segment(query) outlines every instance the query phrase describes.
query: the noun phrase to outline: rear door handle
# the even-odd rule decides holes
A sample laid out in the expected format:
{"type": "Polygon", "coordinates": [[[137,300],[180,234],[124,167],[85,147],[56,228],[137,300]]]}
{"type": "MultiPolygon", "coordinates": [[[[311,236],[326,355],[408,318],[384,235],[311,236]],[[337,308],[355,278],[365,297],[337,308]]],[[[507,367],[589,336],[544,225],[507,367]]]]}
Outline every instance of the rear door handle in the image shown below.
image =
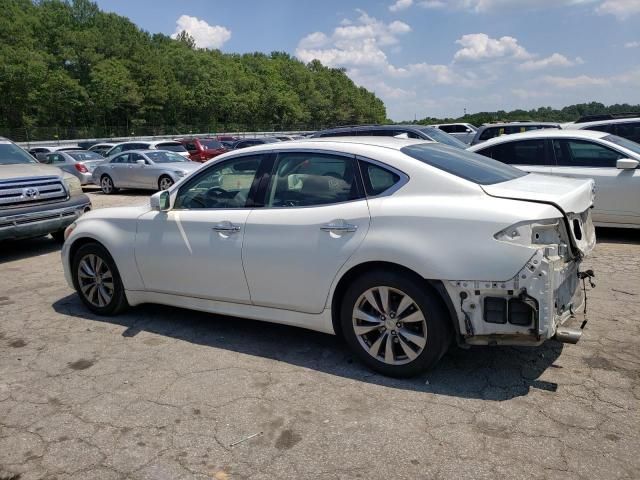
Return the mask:
{"type": "Polygon", "coordinates": [[[355,232],[359,226],[343,222],[330,222],[332,223],[325,224],[320,227],[322,231],[332,232],[355,232]]]}
{"type": "Polygon", "coordinates": [[[213,230],[220,233],[235,233],[239,232],[242,228],[238,225],[235,225],[228,221],[224,221],[214,225],[213,230]]]}

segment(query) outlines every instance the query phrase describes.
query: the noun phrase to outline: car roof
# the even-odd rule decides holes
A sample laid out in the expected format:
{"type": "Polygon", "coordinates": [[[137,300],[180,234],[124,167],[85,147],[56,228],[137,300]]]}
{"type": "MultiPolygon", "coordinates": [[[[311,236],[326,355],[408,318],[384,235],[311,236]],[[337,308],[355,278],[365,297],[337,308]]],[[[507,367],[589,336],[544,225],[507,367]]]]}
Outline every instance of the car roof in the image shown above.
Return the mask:
{"type": "Polygon", "coordinates": [[[510,134],[492,138],[486,141],[472,146],[468,149],[473,151],[497,144],[515,141],[520,139],[569,138],[598,139],[611,135],[610,133],[604,132],[584,130],[541,129],[537,130],[533,130],[521,133],[510,134]]]}
{"type": "Polygon", "coordinates": [[[614,124],[636,122],[640,122],[640,116],[636,117],[632,117],[618,118],[605,120],[591,121],[593,122],[573,123],[569,124],[564,128],[579,129],[587,129],[591,126],[596,126],[610,124],[614,124]]]}
{"type": "Polygon", "coordinates": [[[484,124],[479,129],[485,129],[494,127],[499,128],[510,126],[523,126],[542,125],[555,126],[559,126],[560,124],[556,122],[536,122],[530,121],[532,122],[503,122],[484,124]]]}
{"type": "Polygon", "coordinates": [[[398,150],[406,146],[418,143],[439,145],[437,142],[421,139],[400,139],[392,137],[368,136],[346,136],[342,137],[332,137],[304,139],[258,145],[241,150],[245,152],[261,151],[265,150],[270,151],[275,149],[282,150],[311,149],[318,148],[324,150],[329,150],[334,149],[337,151],[346,146],[362,146],[382,148],[398,150]]]}

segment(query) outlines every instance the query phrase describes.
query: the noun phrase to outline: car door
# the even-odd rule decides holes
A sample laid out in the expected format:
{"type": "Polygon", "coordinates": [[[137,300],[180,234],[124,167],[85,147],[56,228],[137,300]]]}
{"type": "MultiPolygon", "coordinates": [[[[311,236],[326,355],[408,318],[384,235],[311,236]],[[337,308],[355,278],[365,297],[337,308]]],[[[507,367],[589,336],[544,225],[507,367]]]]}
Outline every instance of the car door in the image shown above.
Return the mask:
{"type": "Polygon", "coordinates": [[[249,215],[245,230],[243,261],[253,304],[311,313],[319,313],[323,311],[332,281],[339,270],[362,242],[368,230],[370,219],[368,206],[363,192],[359,170],[354,157],[308,151],[289,151],[279,154],[265,194],[264,208],[254,209],[249,215]]]}
{"type": "Polygon", "coordinates": [[[551,174],[553,165],[555,161],[550,150],[549,142],[544,139],[533,139],[529,140],[508,141],[478,150],[475,152],[506,164],[512,165],[527,172],[534,173],[551,174]]]}
{"type": "Polygon", "coordinates": [[[127,163],[128,165],[128,176],[127,180],[130,187],[141,188],[150,188],[157,187],[157,182],[154,180],[157,179],[159,169],[156,165],[152,164],[142,155],[132,151],[129,155],[127,163]],[[137,163],[140,159],[146,163],[142,165],[137,163]]]}
{"type": "Polygon", "coordinates": [[[128,186],[128,163],[129,153],[123,153],[113,158],[106,166],[105,171],[112,179],[115,186],[120,187],[124,187],[128,186]]]}
{"type": "Polygon", "coordinates": [[[594,141],[581,139],[555,139],[552,144],[557,164],[553,169],[554,174],[575,178],[591,178],[595,180],[597,190],[594,205],[593,218],[595,222],[618,223],[637,223],[640,215],[640,202],[638,196],[640,173],[637,169],[633,170],[617,169],[616,164],[618,159],[626,158],[627,155],[594,141]]]}
{"type": "Polygon", "coordinates": [[[137,264],[146,288],[150,291],[229,302],[250,304],[250,297],[242,262],[242,247],[245,234],[245,222],[252,209],[254,182],[263,166],[264,155],[245,155],[214,164],[203,170],[183,184],[175,195],[173,206],[169,211],[151,211],[141,216],[138,221],[135,250],[137,264]]]}

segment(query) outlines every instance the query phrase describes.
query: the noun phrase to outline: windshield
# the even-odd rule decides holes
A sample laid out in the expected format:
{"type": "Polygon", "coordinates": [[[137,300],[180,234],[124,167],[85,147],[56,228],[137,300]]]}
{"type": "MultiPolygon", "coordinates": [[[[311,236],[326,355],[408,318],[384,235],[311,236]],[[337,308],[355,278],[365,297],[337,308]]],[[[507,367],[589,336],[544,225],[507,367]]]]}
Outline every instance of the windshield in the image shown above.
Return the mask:
{"type": "Polygon", "coordinates": [[[190,160],[176,153],[168,151],[158,151],[154,152],[149,152],[145,155],[155,163],[160,163],[189,162],[190,160]]]}
{"type": "Polygon", "coordinates": [[[480,185],[489,185],[511,180],[528,174],[523,171],[489,158],[477,154],[443,145],[431,144],[416,144],[400,149],[406,155],[444,171],[480,185]]]}
{"type": "Polygon", "coordinates": [[[434,127],[427,127],[421,129],[428,137],[437,142],[454,147],[462,149],[466,149],[468,145],[444,132],[434,127]]]}
{"type": "Polygon", "coordinates": [[[78,161],[101,160],[105,159],[103,156],[95,152],[91,151],[73,151],[68,153],[74,160],[78,161]]]}
{"type": "Polygon", "coordinates": [[[33,157],[16,145],[10,142],[0,142],[0,165],[21,164],[30,164],[37,163],[33,157]]]}
{"type": "Polygon", "coordinates": [[[166,150],[174,152],[187,152],[187,151],[184,146],[180,143],[176,142],[173,142],[169,143],[160,143],[156,145],[156,148],[160,150],[166,150]]]}
{"type": "Polygon", "coordinates": [[[610,142],[627,149],[639,155],[640,155],[640,144],[622,137],[614,135],[609,135],[603,138],[603,139],[610,142]]]}
{"type": "Polygon", "coordinates": [[[210,139],[200,139],[200,142],[203,147],[207,149],[217,149],[224,148],[223,144],[216,140],[210,139]]]}

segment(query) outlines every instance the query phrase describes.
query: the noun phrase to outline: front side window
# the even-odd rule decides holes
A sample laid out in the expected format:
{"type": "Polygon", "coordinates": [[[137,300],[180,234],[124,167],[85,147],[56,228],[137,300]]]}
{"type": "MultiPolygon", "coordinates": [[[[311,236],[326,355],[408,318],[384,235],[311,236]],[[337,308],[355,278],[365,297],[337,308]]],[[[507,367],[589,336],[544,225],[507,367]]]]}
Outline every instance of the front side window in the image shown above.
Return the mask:
{"type": "Polygon", "coordinates": [[[582,140],[565,139],[567,140],[554,140],[553,143],[557,164],[560,166],[602,167],[616,167],[616,163],[618,159],[624,158],[625,156],[613,150],[593,142],[582,140]]]}
{"type": "Polygon", "coordinates": [[[296,153],[282,153],[278,157],[276,173],[272,176],[268,190],[266,204],[270,207],[303,207],[325,205],[339,203],[362,198],[362,194],[360,190],[357,166],[354,158],[327,154],[313,153],[296,153]]]}
{"type": "Polygon", "coordinates": [[[640,122],[630,122],[628,123],[620,123],[616,124],[616,135],[635,142],[640,143],[640,122]]]}
{"type": "Polygon", "coordinates": [[[491,128],[486,128],[481,134],[479,138],[481,140],[487,140],[494,137],[504,134],[504,129],[502,129],[502,133],[500,133],[500,129],[496,128],[497,127],[493,127],[491,128]]]}
{"type": "Polygon", "coordinates": [[[379,195],[388,190],[400,181],[401,178],[398,174],[377,165],[362,161],[361,160],[360,167],[363,175],[363,179],[366,193],[369,196],[374,196],[379,195]]]}
{"type": "Polygon", "coordinates": [[[60,154],[49,154],[48,156],[47,154],[48,163],[52,164],[56,164],[65,163],[65,161],[64,157],[60,154]]]}
{"type": "Polygon", "coordinates": [[[113,158],[110,163],[117,164],[123,164],[128,162],[129,154],[123,154],[113,158]]]}
{"type": "Polygon", "coordinates": [[[116,155],[121,152],[122,152],[124,147],[121,145],[119,146],[114,147],[109,151],[109,155],[111,156],[116,155]]]}
{"type": "Polygon", "coordinates": [[[531,140],[508,142],[478,151],[478,153],[498,161],[506,164],[543,166],[549,164],[546,157],[545,150],[545,139],[537,139],[531,140]]]}
{"type": "Polygon", "coordinates": [[[231,209],[248,207],[247,200],[262,160],[262,156],[257,155],[237,158],[213,165],[194,177],[181,187],[177,195],[174,208],[179,209],[231,209]]]}
{"type": "Polygon", "coordinates": [[[446,172],[477,184],[486,185],[494,184],[515,179],[527,175],[526,172],[481,155],[443,145],[433,144],[416,144],[401,148],[401,152],[417,160],[446,172]]]}

